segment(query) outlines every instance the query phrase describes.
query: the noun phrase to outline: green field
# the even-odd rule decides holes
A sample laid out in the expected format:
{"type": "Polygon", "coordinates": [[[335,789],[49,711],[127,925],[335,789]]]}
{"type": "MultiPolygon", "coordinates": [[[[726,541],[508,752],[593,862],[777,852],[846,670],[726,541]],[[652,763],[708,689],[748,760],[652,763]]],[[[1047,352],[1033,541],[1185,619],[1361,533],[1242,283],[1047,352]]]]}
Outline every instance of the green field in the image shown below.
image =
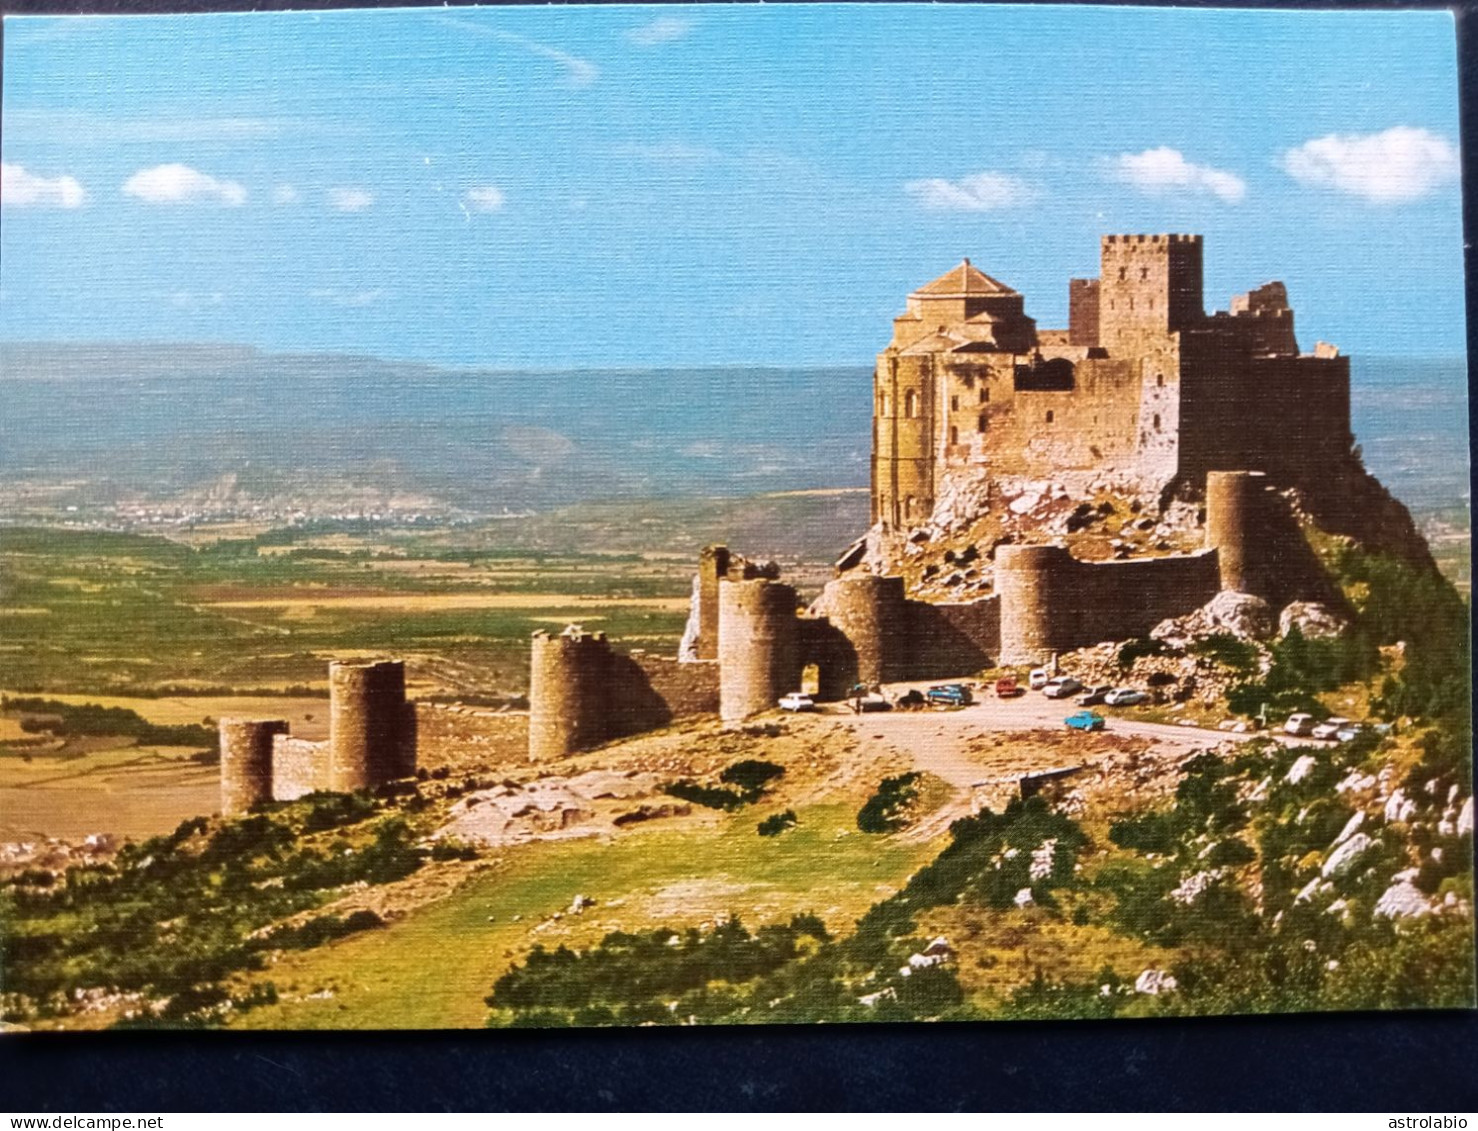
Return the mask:
{"type": "Polygon", "coordinates": [[[482,1026],[489,1012],[483,1002],[495,979],[530,945],[591,945],[610,929],[641,930],[660,924],[684,928],[733,914],[755,927],[812,911],[843,932],[875,902],[899,888],[909,873],[930,858],[938,847],[869,837],[856,833],[852,811],[834,805],[802,808],[799,827],[777,838],[757,838],[754,817],[746,812],[717,824],[648,830],[610,840],[586,839],[499,850],[500,863],[447,897],[387,927],[282,959],[270,973],[283,1001],[242,1015],[237,1024],[253,1028],[437,1028],[482,1026]],[[598,902],[581,916],[544,921],[582,894],[598,902]],[[332,998],[307,997],[330,989],[332,998]]]}
{"type": "Polygon", "coordinates": [[[0,686],[16,692],[66,692],[121,695],[197,694],[322,688],[330,657],[390,652],[423,662],[412,672],[424,690],[493,696],[515,696],[525,689],[527,642],[533,630],[582,620],[635,647],[674,650],[685,620],[691,562],[650,562],[631,555],[566,555],[448,548],[405,537],[332,538],[337,546],[286,543],[282,536],[189,545],[157,537],[50,530],[0,529],[0,686]]]}

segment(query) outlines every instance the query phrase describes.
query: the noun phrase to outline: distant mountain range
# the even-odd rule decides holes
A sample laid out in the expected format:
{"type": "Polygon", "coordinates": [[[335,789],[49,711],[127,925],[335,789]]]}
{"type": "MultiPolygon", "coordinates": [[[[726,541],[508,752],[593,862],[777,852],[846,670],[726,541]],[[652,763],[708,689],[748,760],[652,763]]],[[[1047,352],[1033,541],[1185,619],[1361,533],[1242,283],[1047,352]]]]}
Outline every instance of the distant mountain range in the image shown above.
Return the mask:
{"type": "MultiPolygon", "coordinates": [[[[12,507],[17,484],[68,484],[60,499],[99,504],[118,497],[306,500],[361,492],[481,514],[554,508],[598,499],[726,495],[867,485],[871,435],[870,368],[724,368],[544,371],[455,368],[336,355],[275,355],[235,346],[0,344],[0,513],[12,507]]],[[[1354,428],[1369,468],[1417,512],[1465,509],[1468,497],[1467,370],[1463,361],[1356,357],[1354,363],[1354,428]]]]}

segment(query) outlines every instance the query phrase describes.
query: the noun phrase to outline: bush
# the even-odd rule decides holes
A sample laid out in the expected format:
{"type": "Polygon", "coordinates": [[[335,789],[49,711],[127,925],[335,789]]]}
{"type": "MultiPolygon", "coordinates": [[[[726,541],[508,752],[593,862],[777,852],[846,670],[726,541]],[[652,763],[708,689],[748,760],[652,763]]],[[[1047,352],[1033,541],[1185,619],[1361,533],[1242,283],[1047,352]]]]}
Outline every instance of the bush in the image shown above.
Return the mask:
{"type": "Polygon", "coordinates": [[[1250,671],[1256,668],[1259,657],[1258,649],[1253,644],[1226,633],[1218,633],[1193,641],[1189,650],[1196,655],[1206,657],[1223,666],[1236,671],[1250,671]]]}
{"type": "Polygon", "coordinates": [[[759,835],[768,837],[778,835],[797,824],[797,818],[794,810],[787,810],[782,813],[772,815],[759,823],[757,829],[759,835]]]}
{"type": "Polygon", "coordinates": [[[889,833],[901,828],[906,824],[905,810],[917,796],[920,773],[910,772],[905,774],[884,779],[877,790],[858,813],[857,824],[859,830],[868,833],[889,833]]]}
{"type": "Polygon", "coordinates": [[[735,786],[744,792],[758,794],[772,781],[782,776],[785,772],[783,767],[771,762],[759,760],[744,760],[729,766],[719,774],[720,781],[726,784],[735,786]]]}
{"type": "Polygon", "coordinates": [[[663,788],[667,794],[707,807],[723,810],[734,810],[758,800],[764,795],[767,785],[784,774],[784,768],[771,762],[756,760],[745,760],[733,764],[722,771],[719,777],[724,786],[713,786],[685,779],[666,784],[663,788]]]}
{"type": "Polygon", "coordinates": [[[1161,641],[1146,637],[1142,637],[1125,643],[1118,650],[1117,660],[1118,666],[1125,671],[1131,668],[1136,660],[1142,657],[1165,655],[1170,649],[1161,641]]]}

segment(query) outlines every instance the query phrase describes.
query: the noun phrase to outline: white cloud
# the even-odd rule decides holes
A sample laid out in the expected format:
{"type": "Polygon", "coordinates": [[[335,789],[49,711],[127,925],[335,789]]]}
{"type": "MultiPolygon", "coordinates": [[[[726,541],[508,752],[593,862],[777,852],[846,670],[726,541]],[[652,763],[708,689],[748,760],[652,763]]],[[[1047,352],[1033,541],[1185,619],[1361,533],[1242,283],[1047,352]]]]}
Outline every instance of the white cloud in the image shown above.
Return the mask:
{"type": "Polygon", "coordinates": [[[49,179],[31,173],[21,165],[0,163],[0,205],[23,207],[54,207],[68,209],[77,209],[86,201],[86,193],[81,184],[72,176],[61,176],[49,179]]]}
{"type": "Polygon", "coordinates": [[[337,211],[346,212],[361,212],[371,207],[374,201],[374,196],[364,189],[352,187],[337,187],[329,190],[328,197],[330,206],[337,211]]]}
{"type": "Polygon", "coordinates": [[[239,183],[215,178],[183,164],[172,163],[139,170],[121,186],[124,193],[150,203],[163,204],[190,203],[201,201],[211,201],[237,207],[246,201],[247,192],[239,183]]]}
{"type": "Polygon", "coordinates": [[[1107,160],[1110,176],[1150,194],[1162,194],[1174,192],[1208,193],[1228,203],[1239,203],[1246,196],[1246,184],[1241,178],[1228,171],[1189,162],[1180,151],[1164,146],[1133,154],[1123,154],[1107,160]]]}
{"type": "Polygon", "coordinates": [[[991,172],[982,172],[953,181],[941,178],[920,179],[905,183],[904,190],[926,208],[937,210],[984,212],[1021,206],[1035,198],[1036,193],[1029,184],[1011,175],[991,172]]]}
{"type": "Polygon", "coordinates": [[[386,294],[383,288],[368,289],[356,291],[332,288],[310,290],[310,296],[327,302],[334,306],[356,308],[371,306],[386,294]]]}
{"type": "Polygon", "coordinates": [[[301,195],[298,189],[292,184],[278,184],[273,190],[272,199],[274,204],[281,205],[288,205],[296,203],[300,200],[301,195]]]}
{"type": "Polygon", "coordinates": [[[643,47],[651,47],[678,40],[689,34],[695,25],[694,20],[673,16],[660,16],[647,23],[626,31],[626,37],[630,42],[643,47]]]}
{"type": "Polygon", "coordinates": [[[1371,134],[1331,135],[1314,139],[1283,153],[1282,168],[1301,184],[1329,188],[1376,203],[1388,204],[1415,200],[1444,185],[1455,182],[1461,174],[1458,149],[1446,139],[1425,129],[1402,126],[1371,134]]]}
{"type": "Polygon", "coordinates": [[[502,190],[494,186],[480,186],[467,190],[462,199],[464,206],[474,211],[483,212],[492,212],[501,210],[507,200],[502,190]]]}
{"type": "Polygon", "coordinates": [[[599,78],[599,68],[589,61],[551,46],[499,28],[489,27],[458,17],[435,16],[436,22],[483,37],[496,39],[517,47],[529,53],[555,62],[564,69],[567,85],[579,88],[591,86],[599,78]]]}

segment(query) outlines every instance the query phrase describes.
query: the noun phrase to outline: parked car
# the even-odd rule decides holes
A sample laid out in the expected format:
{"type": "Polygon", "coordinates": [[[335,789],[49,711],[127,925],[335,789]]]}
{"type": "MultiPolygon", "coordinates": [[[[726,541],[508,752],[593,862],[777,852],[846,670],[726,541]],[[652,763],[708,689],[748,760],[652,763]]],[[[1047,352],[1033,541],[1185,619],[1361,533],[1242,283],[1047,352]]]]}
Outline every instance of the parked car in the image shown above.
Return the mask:
{"type": "Polygon", "coordinates": [[[1025,694],[1025,689],[1020,686],[1014,678],[1007,677],[997,680],[994,686],[995,693],[998,698],[1012,698],[1021,696],[1025,694]]]}
{"type": "Polygon", "coordinates": [[[865,712],[888,711],[892,709],[892,705],[881,692],[873,691],[862,696],[857,700],[858,710],[865,712]]]}
{"type": "Polygon", "coordinates": [[[780,698],[778,702],[781,709],[786,711],[797,712],[814,711],[816,706],[813,698],[800,692],[792,692],[780,698]]]}
{"type": "Polygon", "coordinates": [[[1045,687],[1051,677],[1049,672],[1044,668],[1037,668],[1030,671],[1028,679],[1028,684],[1031,690],[1040,690],[1045,687]]]}
{"type": "Polygon", "coordinates": [[[1082,690],[1082,683],[1071,676],[1059,676],[1047,682],[1042,689],[1043,694],[1049,698],[1056,699],[1065,698],[1082,690]]]}
{"type": "Polygon", "coordinates": [[[1064,720],[1066,727],[1075,730],[1080,730],[1085,732],[1103,730],[1106,724],[1104,717],[1092,710],[1080,710],[1068,716],[1064,720]]]}
{"type": "Polygon", "coordinates": [[[1105,704],[1113,706],[1124,706],[1140,704],[1149,701],[1148,694],[1140,690],[1132,688],[1115,688],[1106,693],[1104,700],[1105,704]]]}
{"type": "Polygon", "coordinates": [[[1324,740],[1335,740],[1338,731],[1353,724],[1351,719],[1337,716],[1333,716],[1314,727],[1310,733],[1313,738],[1324,740]]]}
{"type": "Polygon", "coordinates": [[[973,703],[973,697],[968,687],[962,684],[945,684],[930,687],[926,694],[928,700],[931,704],[961,706],[973,703]]]}
{"type": "Polygon", "coordinates": [[[1104,703],[1107,695],[1114,690],[1113,685],[1102,685],[1085,689],[1085,693],[1079,696],[1076,702],[1079,707],[1087,707],[1104,703]]]}
{"type": "Polygon", "coordinates": [[[927,702],[923,693],[916,689],[910,689],[896,700],[896,706],[901,709],[908,710],[922,708],[927,702]]]}
{"type": "Polygon", "coordinates": [[[1317,724],[1313,716],[1306,713],[1296,713],[1289,716],[1284,725],[1284,733],[1293,736],[1309,736],[1317,724]]]}
{"type": "Polygon", "coordinates": [[[1367,729],[1363,724],[1352,722],[1336,731],[1334,738],[1340,742],[1349,742],[1365,733],[1367,729]]]}

